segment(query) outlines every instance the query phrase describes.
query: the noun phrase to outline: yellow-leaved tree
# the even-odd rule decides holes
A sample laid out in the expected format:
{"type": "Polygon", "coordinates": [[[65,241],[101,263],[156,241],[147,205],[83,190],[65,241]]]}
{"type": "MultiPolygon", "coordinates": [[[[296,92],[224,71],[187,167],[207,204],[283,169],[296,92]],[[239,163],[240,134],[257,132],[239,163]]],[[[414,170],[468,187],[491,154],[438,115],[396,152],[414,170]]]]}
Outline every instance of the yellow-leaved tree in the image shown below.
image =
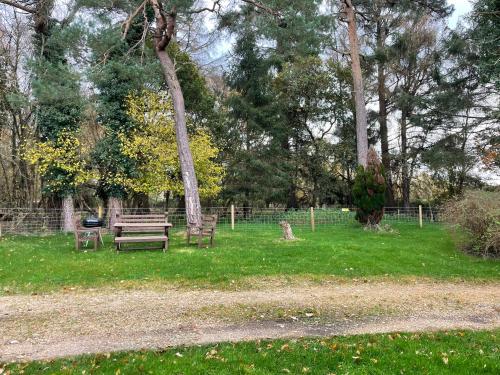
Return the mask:
{"type": "MultiPolygon", "coordinates": [[[[136,162],[137,177],[131,178],[124,178],[121,182],[133,191],[154,194],[169,191],[181,195],[184,191],[175,134],[175,128],[173,106],[165,94],[145,90],[139,95],[131,95],[128,99],[128,114],[139,126],[128,136],[120,136],[124,154],[136,162]]],[[[196,175],[198,180],[200,197],[215,197],[221,190],[221,183],[224,173],[224,168],[215,161],[219,151],[206,131],[199,130],[190,136],[189,145],[192,153],[196,175]]]]}
{"type": "Polygon", "coordinates": [[[79,186],[90,181],[97,178],[97,172],[93,170],[88,162],[89,149],[84,146],[78,137],[78,132],[67,130],[63,130],[58,134],[57,139],[38,142],[33,145],[25,145],[23,148],[24,157],[29,163],[38,167],[38,171],[43,179],[43,191],[54,195],[62,199],[61,221],[63,231],[70,232],[74,230],[74,225],[73,221],[74,213],[74,206],[73,197],[79,186]]]}
{"type": "Polygon", "coordinates": [[[45,184],[44,189],[49,192],[56,193],[62,196],[74,194],[78,186],[97,178],[97,173],[90,168],[86,157],[89,152],[82,144],[79,139],[77,133],[64,130],[59,135],[56,141],[37,142],[30,148],[24,146],[24,157],[31,165],[36,165],[41,176],[45,177],[45,184]]]}

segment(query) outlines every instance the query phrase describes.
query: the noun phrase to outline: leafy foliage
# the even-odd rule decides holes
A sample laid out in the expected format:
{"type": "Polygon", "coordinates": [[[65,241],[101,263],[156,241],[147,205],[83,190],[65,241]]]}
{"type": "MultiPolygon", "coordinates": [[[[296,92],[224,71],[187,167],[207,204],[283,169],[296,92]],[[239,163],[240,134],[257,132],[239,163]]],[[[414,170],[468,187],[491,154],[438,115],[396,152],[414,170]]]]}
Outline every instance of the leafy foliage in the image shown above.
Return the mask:
{"type": "Polygon", "coordinates": [[[146,49],[144,58],[142,60],[136,51],[130,49],[140,38],[141,24],[134,24],[126,38],[122,40],[119,28],[111,26],[103,28],[89,38],[94,64],[90,73],[90,78],[100,93],[96,96],[97,106],[97,121],[105,128],[105,136],[99,140],[92,154],[95,168],[99,170],[100,178],[98,182],[97,194],[103,198],[111,197],[126,198],[128,188],[121,183],[122,179],[131,178],[136,174],[134,161],[122,153],[122,146],[118,134],[129,134],[137,125],[129,116],[127,112],[127,97],[132,94],[140,92],[145,85],[159,86],[157,77],[162,75],[150,49],[146,49]]]}
{"type": "MultiPolygon", "coordinates": [[[[311,206],[316,206],[320,204],[330,204],[343,201],[344,194],[339,192],[343,187],[341,174],[349,165],[349,156],[340,154],[349,146],[343,142],[342,129],[353,128],[352,99],[350,85],[350,71],[334,60],[323,61],[319,56],[309,56],[305,57],[296,57],[293,62],[285,63],[282,69],[273,80],[273,85],[279,105],[287,115],[287,126],[292,129],[291,136],[295,144],[294,151],[294,162],[297,166],[296,179],[296,185],[299,191],[298,196],[300,203],[307,203],[311,206]],[[333,146],[329,140],[336,130],[340,139],[337,145],[333,146]]],[[[352,146],[355,161],[355,142],[352,146]]]]}
{"type": "Polygon", "coordinates": [[[227,134],[231,137],[223,156],[229,160],[228,172],[224,192],[227,198],[246,203],[262,204],[277,203],[292,207],[307,205],[329,204],[344,200],[342,174],[344,165],[341,158],[336,158],[335,149],[330,141],[336,128],[350,123],[353,119],[349,84],[350,74],[338,61],[321,59],[320,53],[327,40],[328,18],[319,13],[320,2],[277,1],[272,4],[280,9],[288,26],[279,28],[275,20],[256,16],[253,7],[242,7],[239,12],[226,17],[221,23],[237,36],[234,52],[234,62],[226,80],[231,90],[227,102],[228,109],[227,134]],[[274,44],[276,48],[269,48],[269,43],[264,41],[274,44]]]}
{"type": "Polygon", "coordinates": [[[383,167],[373,147],[370,147],[368,154],[368,160],[367,167],[359,166],[356,175],[353,188],[353,199],[357,209],[356,219],[361,223],[371,225],[379,224],[383,217],[385,200],[385,191],[386,187],[383,167]]]}
{"type": "Polygon", "coordinates": [[[45,187],[47,193],[55,193],[61,196],[69,195],[74,193],[77,187],[98,176],[89,167],[88,162],[85,157],[88,153],[74,133],[69,131],[61,131],[56,141],[51,140],[43,142],[39,142],[25,151],[25,159],[32,164],[38,166],[39,173],[46,177],[46,182],[45,187]]]}
{"type": "Polygon", "coordinates": [[[500,192],[472,191],[467,191],[463,197],[451,200],[444,207],[443,215],[455,240],[462,249],[468,252],[479,255],[495,257],[500,257],[500,192]]]}
{"type": "Polygon", "coordinates": [[[83,173],[79,162],[78,142],[75,133],[78,129],[83,116],[84,103],[81,97],[78,76],[72,69],[68,62],[68,51],[72,43],[80,37],[79,30],[71,27],[65,28],[60,25],[54,20],[50,18],[45,34],[36,34],[35,43],[38,53],[32,64],[32,68],[35,78],[33,82],[33,94],[37,101],[36,115],[39,134],[42,141],[27,155],[29,160],[33,162],[38,159],[40,163],[39,170],[43,178],[43,190],[46,194],[53,193],[59,197],[74,193],[76,187],[82,183],[83,173]]]}
{"type": "MultiPolygon", "coordinates": [[[[158,193],[166,191],[171,191],[179,195],[183,194],[183,186],[180,170],[180,166],[176,142],[172,103],[166,96],[149,91],[143,91],[140,95],[129,96],[127,100],[128,110],[127,114],[138,126],[126,135],[122,132],[119,136],[122,146],[122,153],[135,163],[135,173],[131,176],[118,176],[119,182],[128,188],[136,192],[151,193],[158,193]]],[[[222,166],[214,161],[219,151],[214,145],[209,135],[204,130],[197,130],[190,138],[190,144],[201,197],[213,197],[219,193],[224,170],[222,166]]]]}
{"type": "Polygon", "coordinates": [[[499,14],[498,13],[499,5],[497,0],[477,0],[474,4],[472,13],[470,18],[472,22],[472,27],[470,31],[470,36],[474,43],[478,51],[479,59],[479,68],[482,76],[485,81],[494,83],[498,88],[500,85],[500,68],[499,63],[500,55],[498,47],[498,43],[500,36],[499,14]]]}
{"type": "Polygon", "coordinates": [[[271,62],[263,56],[257,45],[256,37],[250,26],[241,29],[234,49],[235,57],[235,62],[232,69],[225,78],[231,90],[226,101],[229,111],[223,136],[227,139],[223,152],[228,161],[227,175],[224,182],[226,195],[232,199],[241,200],[245,205],[250,201],[261,201],[279,200],[285,190],[290,175],[284,172],[286,166],[282,156],[282,148],[278,138],[282,133],[279,127],[279,114],[273,100],[271,78],[268,73],[271,68],[271,62]],[[262,195],[261,186],[267,186],[266,193],[262,195]],[[267,138],[269,142],[262,142],[263,138],[267,138]]]}

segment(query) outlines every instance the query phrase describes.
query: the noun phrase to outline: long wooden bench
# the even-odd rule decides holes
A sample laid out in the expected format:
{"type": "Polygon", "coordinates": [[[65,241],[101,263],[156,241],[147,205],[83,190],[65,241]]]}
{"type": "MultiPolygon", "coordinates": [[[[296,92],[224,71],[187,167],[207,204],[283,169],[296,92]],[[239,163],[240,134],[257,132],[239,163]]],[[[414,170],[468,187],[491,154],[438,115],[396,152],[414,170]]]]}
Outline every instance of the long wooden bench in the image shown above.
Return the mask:
{"type": "MultiPolygon", "coordinates": [[[[167,221],[167,217],[163,214],[146,214],[144,215],[117,215],[117,221],[115,224],[115,239],[116,251],[118,252],[122,250],[121,245],[125,243],[152,243],[157,242],[161,243],[161,248],[165,252],[168,248],[168,228],[172,226],[167,221]]],[[[133,248],[127,247],[126,250],[159,249],[158,245],[154,247],[151,246],[147,247],[133,248]]]]}

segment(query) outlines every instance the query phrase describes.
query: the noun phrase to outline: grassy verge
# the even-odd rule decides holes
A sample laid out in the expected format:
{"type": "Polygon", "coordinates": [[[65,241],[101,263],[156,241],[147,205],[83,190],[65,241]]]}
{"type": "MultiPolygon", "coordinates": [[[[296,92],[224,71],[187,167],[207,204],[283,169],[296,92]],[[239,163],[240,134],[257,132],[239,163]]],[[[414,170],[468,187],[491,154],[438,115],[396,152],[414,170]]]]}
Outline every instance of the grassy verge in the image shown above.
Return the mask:
{"type": "Polygon", "coordinates": [[[4,372],[9,371],[13,374],[147,374],[407,374],[498,374],[500,370],[500,357],[498,336],[500,330],[489,332],[450,332],[415,334],[406,333],[398,334],[368,335],[322,339],[283,340],[250,342],[233,344],[229,343],[207,346],[173,348],[163,351],[147,351],[92,355],[60,360],[5,365],[4,372]]]}
{"type": "Polygon", "coordinates": [[[394,226],[398,233],[373,233],[364,231],[356,226],[320,226],[316,232],[300,228],[296,229],[297,241],[287,242],[279,240],[280,230],[278,226],[253,226],[243,227],[233,232],[226,228],[221,228],[216,237],[216,247],[212,249],[199,249],[194,246],[187,247],[180,233],[172,235],[170,250],[166,255],[159,251],[125,252],[118,255],[112,251],[112,238],[107,236],[105,247],[96,252],[78,252],[74,250],[73,237],[61,235],[42,237],[8,237],[0,240],[0,294],[42,292],[56,290],[66,287],[95,287],[125,283],[143,283],[154,282],[183,284],[191,287],[197,285],[223,287],[253,277],[307,277],[319,279],[329,277],[349,278],[364,277],[385,277],[396,278],[415,277],[445,279],[500,280],[500,262],[475,258],[456,251],[446,231],[438,225],[428,225],[421,229],[413,224],[399,224],[394,226]]]}

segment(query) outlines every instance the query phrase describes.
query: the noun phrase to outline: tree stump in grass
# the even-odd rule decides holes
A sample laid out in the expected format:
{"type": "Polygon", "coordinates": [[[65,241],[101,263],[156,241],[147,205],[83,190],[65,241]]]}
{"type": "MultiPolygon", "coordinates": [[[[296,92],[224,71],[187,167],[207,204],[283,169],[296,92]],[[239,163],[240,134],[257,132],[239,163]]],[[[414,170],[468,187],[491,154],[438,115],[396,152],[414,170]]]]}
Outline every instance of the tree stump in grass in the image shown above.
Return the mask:
{"type": "Polygon", "coordinates": [[[293,234],[292,229],[290,225],[287,221],[282,221],[278,223],[281,227],[283,231],[283,239],[286,240],[294,240],[295,238],[293,234]]]}

